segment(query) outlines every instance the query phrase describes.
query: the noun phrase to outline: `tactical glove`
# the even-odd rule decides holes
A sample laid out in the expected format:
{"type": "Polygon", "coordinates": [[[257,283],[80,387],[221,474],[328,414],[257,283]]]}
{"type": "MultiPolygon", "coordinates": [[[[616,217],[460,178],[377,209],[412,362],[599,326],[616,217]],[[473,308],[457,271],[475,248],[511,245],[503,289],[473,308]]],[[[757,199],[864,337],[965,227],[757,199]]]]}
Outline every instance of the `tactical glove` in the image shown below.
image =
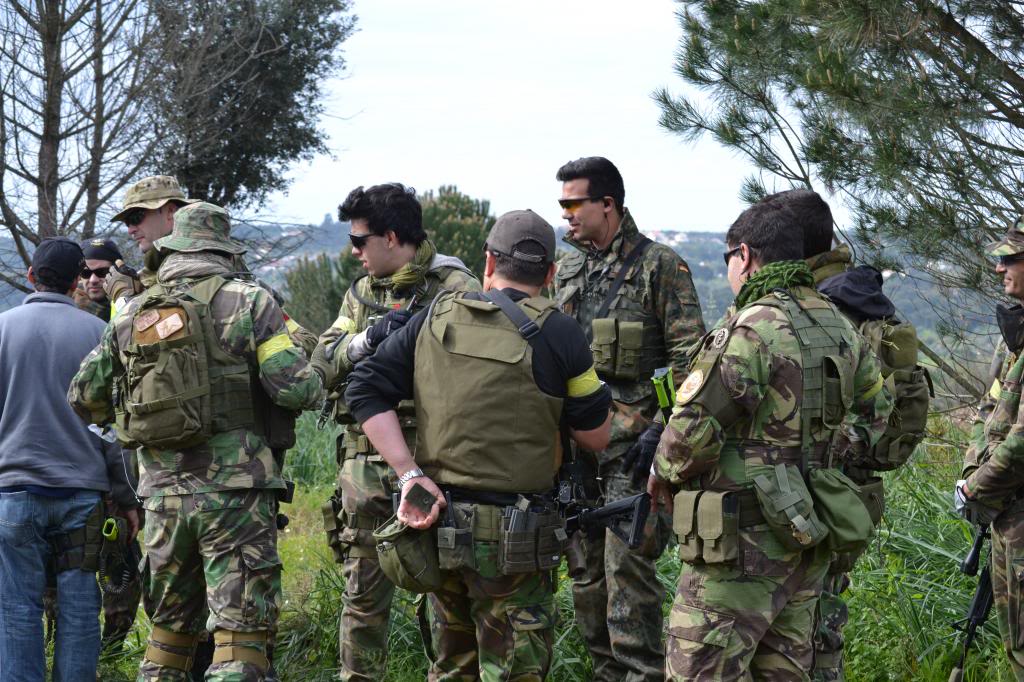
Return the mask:
{"type": "Polygon", "coordinates": [[[103,282],[103,289],[109,301],[117,301],[125,296],[133,296],[142,292],[143,288],[138,273],[132,268],[126,265],[122,260],[118,259],[108,273],[103,282]]]}
{"type": "Polygon", "coordinates": [[[412,316],[412,312],[405,309],[396,309],[390,311],[374,324],[366,329],[366,340],[370,347],[374,349],[387,337],[405,325],[412,316]]]}
{"type": "Polygon", "coordinates": [[[622,468],[622,473],[631,472],[631,483],[635,487],[648,478],[658,444],[664,428],[663,424],[659,422],[652,422],[645,430],[626,453],[623,459],[622,468]]]}
{"type": "Polygon", "coordinates": [[[327,343],[319,343],[315,348],[311,355],[309,363],[311,367],[320,377],[324,388],[330,390],[337,379],[338,371],[333,361],[327,358],[327,343]]]}

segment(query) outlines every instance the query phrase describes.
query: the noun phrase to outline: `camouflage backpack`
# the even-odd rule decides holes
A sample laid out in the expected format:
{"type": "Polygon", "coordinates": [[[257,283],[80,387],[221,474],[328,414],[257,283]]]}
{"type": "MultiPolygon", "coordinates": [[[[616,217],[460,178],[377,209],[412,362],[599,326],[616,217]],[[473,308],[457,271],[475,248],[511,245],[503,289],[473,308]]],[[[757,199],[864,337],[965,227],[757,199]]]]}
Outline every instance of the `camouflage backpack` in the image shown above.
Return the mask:
{"type": "Polygon", "coordinates": [[[217,343],[209,310],[210,302],[227,280],[213,275],[183,289],[154,285],[141,295],[143,299],[131,316],[131,340],[120,353],[125,372],[118,386],[118,394],[115,399],[118,436],[127,447],[144,446],[159,449],[183,449],[203,443],[215,433],[253,425],[253,417],[249,366],[245,359],[227,354],[217,343]]]}
{"type": "Polygon", "coordinates": [[[881,471],[896,469],[907,461],[924,436],[927,424],[929,401],[933,394],[931,379],[926,369],[917,364],[918,344],[916,330],[912,324],[891,319],[887,320],[869,320],[862,323],[859,330],[869,343],[879,360],[885,385],[894,399],[894,406],[885,430],[879,441],[863,458],[859,457],[848,463],[854,466],[881,471]]]}

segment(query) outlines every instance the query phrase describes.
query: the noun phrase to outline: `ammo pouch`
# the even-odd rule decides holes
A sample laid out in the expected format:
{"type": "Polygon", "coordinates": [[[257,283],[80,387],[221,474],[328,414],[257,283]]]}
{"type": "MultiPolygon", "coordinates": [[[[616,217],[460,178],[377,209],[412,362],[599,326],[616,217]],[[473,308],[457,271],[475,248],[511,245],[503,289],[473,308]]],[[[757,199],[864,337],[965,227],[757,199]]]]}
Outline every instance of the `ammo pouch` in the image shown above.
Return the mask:
{"type": "Polygon", "coordinates": [[[764,519],[783,546],[792,551],[802,551],[815,546],[824,540],[829,533],[829,529],[816,514],[813,499],[798,466],[781,463],[775,465],[747,463],[746,473],[754,481],[754,488],[764,519]]]}
{"type": "MultiPolygon", "coordinates": [[[[477,505],[461,503],[451,503],[446,511],[447,517],[446,526],[438,528],[437,534],[439,566],[443,570],[457,570],[465,568],[473,570],[477,569],[474,540],[474,523],[477,516],[477,509],[483,509],[477,505]]],[[[481,540],[497,540],[492,533],[490,538],[481,537],[475,538],[481,540]]],[[[485,514],[480,513],[481,521],[485,514]]],[[[485,534],[481,531],[478,535],[485,534]]]]}
{"type": "Polygon", "coordinates": [[[442,582],[438,558],[437,529],[418,530],[410,527],[399,521],[395,515],[385,525],[373,533],[380,565],[383,572],[398,587],[416,593],[429,593],[440,589],[442,582]]]}
{"type": "Polygon", "coordinates": [[[47,538],[51,548],[51,559],[54,575],[72,569],[79,569],[88,572],[96,572],[99,567],[99,557],[103,542],[103,526],[105,517],[103,504],[101,500],[87,518],[84,526],[65,533],[54,533],[47,538]]]}
{"type": "Polygon", "coordinates": [[[733,562],[738,558],[740,518],[739,499],[737,493],[724,491],[696,491],[682,490],[674,496],[673,519],[673,528],[677,536],[680,560],[686,562],[716,564],[733,562]]]}
{"type": "Polygon", "coordinates": [[[372,546],[376,542],[371,533],[384,523],[382,519],[364,514],[351,514],[343,508],[340,496],[336,494],[321,506],[325,531],[336,563],[343,563],[347,557],[365,558],[378,555],[372,546]]]}
{"type": "Polygon", "coordinates": [[[320,507],[323,517],[325,532],[336,563],[343,563],[347,555],[347,545],[341,541],[341,533],[345,529],[340,520],[342,512],[341,500],[337,496],[333,496],[320,507]]]}
{"type": "Polygon", "coordinates": [[[500,574],[505,575],[540,572],[556,568],[560,565],[563,544],[568,540],[563,527],[563,520],[556,510],[544,511],[521,511],[519,507],[507,507],[506,510],[515,510],[504,515],[499,536],[499,558],[498,569],[500,574]]]}
{"type": "Polygon", "coordinates": [[[638,381],[650,374],[649,370],[645,372],[643,365],[643,350],[644,323],[639,321],[620,321],[614,318],[601,318],[592,321],[593,341],[591,347],[594,358],[595,370],[603,377],[620,380],[638,381]]]}
{"type": "Polygon", "coordinates": [[[814,510],[828,530],[827,545],[832,552],[859,555],[866,549],[875,525],[867,508],[861,500],[861,491],[855,483],[838,469],[830,468],[813,468],[808,472],[807,483],[814,501],[814,510]]]}

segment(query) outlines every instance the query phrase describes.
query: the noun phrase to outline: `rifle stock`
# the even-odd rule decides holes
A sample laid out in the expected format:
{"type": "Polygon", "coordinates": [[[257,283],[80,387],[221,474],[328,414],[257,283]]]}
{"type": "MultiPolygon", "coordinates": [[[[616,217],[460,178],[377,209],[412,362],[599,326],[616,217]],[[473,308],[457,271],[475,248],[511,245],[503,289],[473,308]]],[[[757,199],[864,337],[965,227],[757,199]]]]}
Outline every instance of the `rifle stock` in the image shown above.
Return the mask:
{"type": "Polygon", "coordinates": [[[644,528],[650,509],[650,496],[646,493],[641,493],[598,507],[577,507],[565,516],[565,531],[570,535],[580,530],[591,535],[603,528],[607,528],[626,543],[630,549],[636,549],[642,544],[644,528]]]}

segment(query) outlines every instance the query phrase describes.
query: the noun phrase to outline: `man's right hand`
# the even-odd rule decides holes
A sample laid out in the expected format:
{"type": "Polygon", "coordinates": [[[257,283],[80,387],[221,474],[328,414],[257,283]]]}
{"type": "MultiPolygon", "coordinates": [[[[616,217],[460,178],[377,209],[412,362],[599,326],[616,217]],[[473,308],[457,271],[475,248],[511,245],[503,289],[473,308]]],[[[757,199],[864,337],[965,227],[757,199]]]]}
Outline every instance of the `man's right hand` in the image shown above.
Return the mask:
{"type": "Polygon", "coordinates": [[[137,272],[126,264],[119,258],[110,269],[103,283],[103,289],[109,301],[117,301],[123,297],[137,295],[143,291],[142,283],[137,272]]]}

